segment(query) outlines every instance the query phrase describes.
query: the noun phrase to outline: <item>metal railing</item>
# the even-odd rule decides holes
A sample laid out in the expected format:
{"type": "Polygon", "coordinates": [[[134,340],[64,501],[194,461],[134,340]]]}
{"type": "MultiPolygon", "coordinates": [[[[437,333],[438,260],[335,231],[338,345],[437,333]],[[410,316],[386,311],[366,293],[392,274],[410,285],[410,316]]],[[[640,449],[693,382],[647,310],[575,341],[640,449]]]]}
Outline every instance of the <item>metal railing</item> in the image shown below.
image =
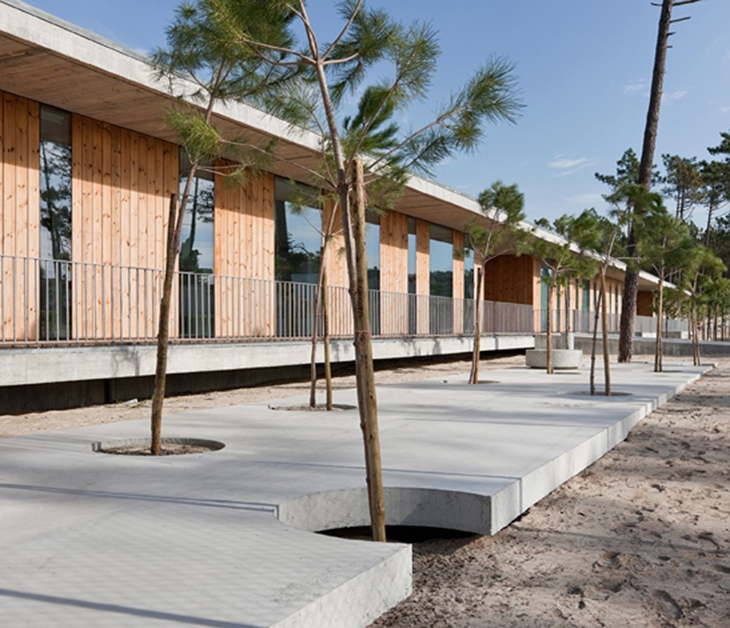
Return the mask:
{"type": "MultiPolygon", "coordinates": [[[[0,255],[0,346],[27,344],[151,342],[156,338],[163,274],[161,270],[103,264],[45,260],[0,255]]],[[[297,339],[309,338],[314,324],[321,334],[322,318],[314,309],[317,286],[307,283],[286,282],[201,273],[179,272],[174,280],[171,331],[173,341],[227,341],[297,339]]],[[[381,337],[399,337],[469,335],[474,331],[474,300],[370,290],[369,299],[372,334],[381,337]]],[[[527,305],[486,301],[481,306],[482,318],[481,327],[484,334],[530,334],[543,331],[546,312],[527,305]]],[[[348,337],[354,333],[348,288],[331,285],[328,289],[329,328],[333,337],[348,337]]],[[[578,310],[570,312],[572,330],[579,332],[592,332],[594,312],[578,310]]],[[[637,332],[655,332],[656,320],[650,317],[637,317],[637,332]]],[[[553,331],[565,330],[565,310],[553,312],[553,331]]],[[[669,321],[664,328],[669,331],[687,331],[687,321],[669,321]]],[[[619,330],[619,314],[609,314],[609,329],[613,334],[619,330]]]]}
{"type": "MultiPolygon", "coordinates": [[[[592,333],[595,325],[595,311],[587,310],[570,310],[570,321],[571,331],[578,333],[592,333]]],[[[635,318],[634,329],[636,335],[656,334],[657,317],[637,315],[635,318]]],[[[662,329],[664,334],[669,334],[689,331],[689,321],[685,319],[670,319],[664,319],[662,329]]],[[[552,310],[552,332],[566,331],[566,320],[565,311],[552,310]]],[[[607,313],[608,333],[617,334],[620,330],[620,313],[607,313]]],[[[536,310],[537,329],[542,332],[547,331],[547,316],[546,310],[536,310]]],[[[599,332],[602,328],[601,318],[598,319],[599,332]]]]}

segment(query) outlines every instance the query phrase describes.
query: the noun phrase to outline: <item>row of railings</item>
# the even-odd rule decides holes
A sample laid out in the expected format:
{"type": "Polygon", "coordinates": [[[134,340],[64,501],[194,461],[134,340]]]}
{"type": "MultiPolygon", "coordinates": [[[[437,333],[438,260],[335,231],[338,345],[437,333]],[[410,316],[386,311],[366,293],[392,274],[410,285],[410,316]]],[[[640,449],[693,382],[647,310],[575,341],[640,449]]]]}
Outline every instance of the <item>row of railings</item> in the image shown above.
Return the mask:
{"type": "MultiPolygon", "coordinates": [[[[156,337],[163,276],[160,270],[114,265],[45,260],[0,255],[0,345],[54,343],[150,342],[156,337]]],[[[179,341],[293,339],[309,338],[314,325],[322,332],[322,318],[315,310],[316,285],[312,284],[185,272],[179,272],[174,280],[172,338],[179,341]]],[[[472,300],[371,290],[368,297],[373,336],[394,337],[469,335],[474,331],[474,304],[472,300]]],[[[520,304],[484,301],[481,309],[483,334],[529,334],[547,330],[547,311],[520,304]]],[[[347,337],[354,333],[348,288],[330,286],[327,293],[329,330],[333,337],[347,337]]],[[[565,311],[552,312],[553,331],[563,331],[569,326],[576,333],[591,333],[595,322],[595,313],[587,310],[571,310],[567,319],[565,311]]],[[[664,322],[663,331],[668,335],[685,335],[689,328],[687,321],[670,319],[664,322]]],[[[638,334],[655,334],[656,318],[636,316],[635,329],[638,334]]],[[[618,333],[620,314],[610,313],[608,317],[609,332],[618,333]]]]}
{"type": "MultiPolygon", "coordinates": [[[[46,260],[13,256],[0,256],[0,346],[23,344],[150,342],[156,337],[163,276],[160,270],[105,264],[46,260]]],[[[206,273],[178,272],[174,282],[173,299],[172,337],[175,341],[309,339],[314,324],[321,333],[323,320],[315,310],[316,285],[311,284],[217,275],[206,273]]],[[[369,300],[372,334],[381,337],[404,337],[472,334],[474,329],[474,304],[472,300],[371,290],[369,300]]],[[[531,334],[537,327],[535,312],[529,305],[484,301],[482,305],[482,333],[531,334]]],[[[327,295],[329,331],[334,338],[352,336],[353,328],[348,288],[329,286],[327,295]]]]}
{"type": "MultiPolygon", "coordinates": [[[[567,321],[564,311],[552,311],[552,323],[553,331],[565,331],[569,321],[571,331],[578,333],[592,333],[596,324],[596,312],[591,310],[571,310],[567,321]]],[[[657,330],[657,317],[636,315],[634,323],[634,331],[636,335],[655,335],[657,330]]],[[[665,318],[662,325],[662,331],[664,335],[686,335],[689,331],[689,321],[685,319],[679,319],[665,318]]],[[[620,313],[611,312],[606,315],[608,331],[612,334],[618,334],[620,327],[620,313]]],[[[547,316],[545,310],[540,310],[541,330],[546,331],[547,327],[547,316]]],[[[600,318],[597,323],[599,331],[603,328],[600,318]]]]}

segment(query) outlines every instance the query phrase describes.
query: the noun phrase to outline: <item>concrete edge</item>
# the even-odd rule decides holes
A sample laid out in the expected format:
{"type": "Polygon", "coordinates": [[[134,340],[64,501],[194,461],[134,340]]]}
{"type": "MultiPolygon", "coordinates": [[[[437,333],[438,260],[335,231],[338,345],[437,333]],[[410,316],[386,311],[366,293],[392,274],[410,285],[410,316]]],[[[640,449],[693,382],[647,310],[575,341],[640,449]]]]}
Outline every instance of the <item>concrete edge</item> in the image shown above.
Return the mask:
{"type": "MultiPolygon", "coordinates": [[[[156,349],[155,345],[116,345],[96,347],[33,347],[0,349],[0,386],[10,386],[151,376],[155,373],[156,349]]],[[[291,341],[206,344],[175,344],[170,347],[168,367],[168,374],[200,373],[309,364],[311,347],[309,341],[291,341]]],[[[459,336],[453,337],[395,338],[378,338],[373,341],[374,359],[384,359],[453,355],[472,352],[473,342],[472,337],[459,336]]],[[[485,335],[482,339],[482,350],[486,352],[500,350],[525,349],[533,346],[533,335],[513,335],[497,336],[485,335]]],[[[350,338],[332,341],[331,356],[333,364],[354,361],[354,347],[350,338]]],[[[317,361],[323,362],[323,348],[319,343],[317,361]]]]}
{"type": "Polygon", "coordinates": [[[400,545],[399,549],[370,569],[360,574],[283,620],[273,624],[270,628],[300,628],[307,626],[322,628],[360,628],[366,626],[400,602],[412,594],[412,545],[400,545]]]}
{"type": "MultiPolygon", "coordinates": [[[[397,525],[451,529],[477,534],[490,534],[492,515],[491,496],[468,492],[404,486],[384,486],[387,525],[397,525]]],[[[312,532],[342,528],[363,527],[370,525],[367,488],[362,487],[313,493],[296,497],[281,503],[277,507],[277,517],[281,522],[296,528],[312,532]]]]}
{"type": "Polygon", "coordinates": [[[494,534],[508,525],[532,506],[568,480],[587,468],[628,437],[632,429],[645,417],[662,406],[692,383],[713,369],[715,364],[705,366],[701,374],[696,374],[667,392],[649,401],[623,419],[599,432],[576,447],[558,456],[546,464],[532,471],[499,492],[493,497],[491,530],[490,534],[494,534]]]}

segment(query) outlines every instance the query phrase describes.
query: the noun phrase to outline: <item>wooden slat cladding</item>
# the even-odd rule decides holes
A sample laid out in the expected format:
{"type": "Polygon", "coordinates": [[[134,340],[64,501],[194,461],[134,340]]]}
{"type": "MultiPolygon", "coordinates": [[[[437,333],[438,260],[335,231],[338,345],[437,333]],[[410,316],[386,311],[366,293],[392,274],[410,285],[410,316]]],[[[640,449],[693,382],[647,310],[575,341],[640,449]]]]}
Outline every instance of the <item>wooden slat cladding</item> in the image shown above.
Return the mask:
{"type": "Polygon", "coordinates": [[[330,199],[324,205],[322,213],[323,228],[328,229],[331,223],[331,232],[325,259],[325,265],[328,287],[328,309],[330,334],[337,336],[345,336],[353,334],[353,324],[352,309],[348,292],[349,282],[341,215],[339,211],[339,205],[330,199]]]}
{"type": "Polygon", "coordinates": [[[274,231],[275,220],[274,205],[274,175],[263,174],[243,184],[225,176],[227,162],[218,162],[215,180],[215,201],[214,234],[215,244],[214,273],[221,276],[216,285],[216,314],[215,331],[217,336],[234,337],[254,336],[269,337],[275,334],[275,303],[274,280],[275,276],[274,231]]]}
{"type": "Polygon", "coordinates": [[[381,291],[380,304],[380,333],[387,335],[408,335],[409,321],[408,292],[408,216],[391,210],[380,216],[380,287],[381,291]]]}
{"type": "Polygon", "coordinates": [[[540,287],[539,282],[539,261],[537,265],[537,275],[535,275],[535,259],[527,255],[518,257],[511,255],[502,255],[492,260],[487,264],[484,279],[484,299],[491,301],[498,301],[522,304],[539,304],[540,287]],[[533,291],[535,281],[537,281],[537,292],[533,291]]]}
{"type": "Polygon", "coordinates": [[[416,219],[416,293],[417,297],[416,314],[416,334],[429,334],[430,330],[430,324],[429,307],[427,295],[430,293],[430,223],[420,219],[416,219]]]}
{"type": "Polygon", "coordinates": [[[0,166],[0,253],[4,256],[0,274],[0,298],[2,337],[23,340],[35,339],[37,332],[39,269],[25,258],[38,258],[40,251],[39,231],[40,225],[39,168],[39,105],[34,102],[8,94],[0,92],[0,152],[2,159],[0,166]]]}
{"type": "Polygon", "coordinates": [[[75,114],[72,121],[72,260],[77,263],[73,284],[74,300],[74,335],[79,338],[152,338],[156,335],[158,302],[150,296],[156,293],[152,287],[161,285],[161,272],[164,267],[165,238],[170,194],[177,193],[179,171],[178,148],[173,144],[75,114]]]}

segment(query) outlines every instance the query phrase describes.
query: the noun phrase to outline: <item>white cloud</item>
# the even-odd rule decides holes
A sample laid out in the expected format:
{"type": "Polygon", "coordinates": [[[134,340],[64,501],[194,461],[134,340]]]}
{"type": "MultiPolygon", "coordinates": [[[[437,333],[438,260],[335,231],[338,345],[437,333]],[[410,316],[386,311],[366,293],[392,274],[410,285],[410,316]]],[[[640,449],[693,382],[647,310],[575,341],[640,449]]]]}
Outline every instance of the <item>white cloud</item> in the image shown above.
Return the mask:
{"type": "Polygon", "coordinates": [[[678,100],[686,96],[690,92],[687,90],[675,90],[674,92],[668,93],[663,94],[662,100],[664,104],[669,104],[678,100]]]}
{"type": "Polygon", "coordinates": [[[624,94],[628,95],[632,95],[638,93],[648,93],[648,86],[646,82],[642,79],[628,83],[623,86],[623,90],[624,94]]]}
{"type": "Polygon", "coordinates": [[[598,159],[593,157],[583,157],[572,159],[561,156],[558,156],[546,165],[552,169],[560,171],[554,176],[558,177],[567,176],[594,165],[598,162],[598,159]]]}
{"type": "Polygon", "coordinates": [[[730,106],[721,106],[720,108],[720,112],[725,114],[730,113],[730,106]]]}

